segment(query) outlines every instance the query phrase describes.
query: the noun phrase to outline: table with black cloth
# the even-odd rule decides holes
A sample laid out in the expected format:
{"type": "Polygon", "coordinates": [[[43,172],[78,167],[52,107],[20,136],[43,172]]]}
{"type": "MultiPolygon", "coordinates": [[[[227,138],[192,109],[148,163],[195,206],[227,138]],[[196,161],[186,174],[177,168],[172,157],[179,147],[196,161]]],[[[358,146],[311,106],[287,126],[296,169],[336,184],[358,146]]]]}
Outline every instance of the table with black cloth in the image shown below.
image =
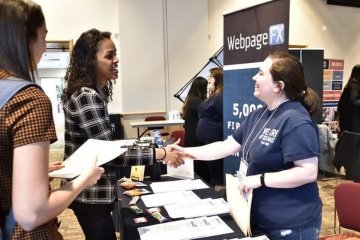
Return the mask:
{"type": "MultiPolygon", "coordinates": [[[[117,222],[119,225],[118,227],[121,233],[120,235],[122,240],[135,240],[140,238],[137,228],[156,224],[160,224],[157,220],[151,217],[146,211],[146,207],[141,199],[138,201],[137,206],[145,212],[143,214],[137,215],[129,209],[129,202],[132,198],[122,193],[127,190],[117,184],[116,190],[119,199],[119,203],[117,209],[118,213],[117,214],[119,218],[117,222]],[[145,217],[148,221],[144,223],[135,223],[134,219],[139,217],[145,217]]],[[[221,214],[217,215],[235,232],[228,234],[220,235],[211,237],[201,238],[202,239],[212,240],[213,239],[220,239],[241,238],[245,236],[241,230],[233,219],[230,214],[221,214]]],[[[211,187],[204,189],[193,190],[194,193],[202,199],[209,198],[222,198],[221,194],[217,192],[211,187]]],[[[168,219],[168,221],[174,221],[184,219],[171,219],[167,213],[164,207],[160,207],[162,215],[168,219]]],[[[179,179],[166,176],[162,176],[160,181],[166,181],[179,180],[179,179]]],[[[151,181],[144,181],[143,183],[147,184],[146,189],[152,192],[150,185],[151,181]]],[[[252,233],[255,235],[261,235],[261,232],[257,231],[252,233]]]]}

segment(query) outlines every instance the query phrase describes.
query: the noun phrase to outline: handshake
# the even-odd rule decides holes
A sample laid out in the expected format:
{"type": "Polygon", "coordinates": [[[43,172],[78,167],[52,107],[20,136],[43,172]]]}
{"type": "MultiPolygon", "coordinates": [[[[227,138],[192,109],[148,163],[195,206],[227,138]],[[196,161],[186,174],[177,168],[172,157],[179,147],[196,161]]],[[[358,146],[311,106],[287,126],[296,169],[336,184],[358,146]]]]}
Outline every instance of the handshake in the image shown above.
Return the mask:
{"type": "Polygon", "coordinates": [[[183,152],[183,151],[182,147],[178,146],[180,139],[177,140],[177,141],[172,144],[165,147],[156,149],[156,157],[157,161],[161,162],[170,166],[176,168],[183,164],[185,159],[189,160],[190,159],[194,159],[193,157],[183,152]]]}

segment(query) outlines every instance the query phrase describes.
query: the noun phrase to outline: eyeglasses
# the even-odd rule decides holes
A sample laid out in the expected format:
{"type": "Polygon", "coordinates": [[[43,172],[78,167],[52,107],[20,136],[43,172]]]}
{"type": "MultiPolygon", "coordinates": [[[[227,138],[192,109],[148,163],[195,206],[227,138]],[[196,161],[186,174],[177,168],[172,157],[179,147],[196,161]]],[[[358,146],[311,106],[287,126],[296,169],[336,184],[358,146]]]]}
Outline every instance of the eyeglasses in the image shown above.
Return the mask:
{"type": "Polygon", "coordinates": [[[206,78],[208,79],[215,78],[211,75],[210,75],[206,78]]]}

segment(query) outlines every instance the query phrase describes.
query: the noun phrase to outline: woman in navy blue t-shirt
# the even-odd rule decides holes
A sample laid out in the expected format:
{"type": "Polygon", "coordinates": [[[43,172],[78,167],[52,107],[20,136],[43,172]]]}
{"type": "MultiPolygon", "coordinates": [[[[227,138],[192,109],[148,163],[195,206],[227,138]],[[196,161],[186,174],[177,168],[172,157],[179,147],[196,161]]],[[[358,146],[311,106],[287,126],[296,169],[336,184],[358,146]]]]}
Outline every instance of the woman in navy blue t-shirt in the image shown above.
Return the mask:
{"type": "Polygon", "coordinates": [[[270,55],[260,66],[259,72],[253,77],[255,83],[254,96],[266,104],[266,107],[254,110],[229,139],[198,147],[190,148],[172,147],[180,150],[196,159],[207,160],[218,159],[239,152],[241,157],[240,170],[244,177],[239,186],[240,194],[246,194],[253,189],[253,196],[251,214],[252,223],[265,232],[270,239],[292,240],[302,239],[313,240],[318,239],[321,225],[321,216],[322,206],[316,181],[318,170],[319,142],[317,127],[310,116],[319,109],[319,97],[305,83],[303,67],[299,60],[287,53],[275,53],[270,55]]]}

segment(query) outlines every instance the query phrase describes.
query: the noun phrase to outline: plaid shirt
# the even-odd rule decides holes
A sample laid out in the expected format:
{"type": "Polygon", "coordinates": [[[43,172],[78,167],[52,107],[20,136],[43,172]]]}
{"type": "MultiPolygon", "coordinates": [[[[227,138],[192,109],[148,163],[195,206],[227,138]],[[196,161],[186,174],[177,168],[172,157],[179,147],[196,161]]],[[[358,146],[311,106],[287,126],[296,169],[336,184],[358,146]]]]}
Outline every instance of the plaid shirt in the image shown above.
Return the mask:
{"type": "MultiPolygon", "coordinates": [[[[65,123],[65,147],[64,160],[72,154],[84,143],[89,139],[112,140],[112,133],[107,108],[107,101],[94,89],[84,87],[80,90],[76,91],[64,105],[65,123]]],[[[115,185],[117,180],[114,168],[104,166],[105,172],[94,186],[84,189],[75,200],[83,203],[94,204],[103,204],[112,203],[116,197],[115,185]]],[[[129,148],[128,151],[121,156],[122,166],[137,165],[149,165],[153,164],[155,154],[153,149],[136,147],[134,148],[129,148]]],[[[62,184],[66,183],[69,180],[63,179],[62,184]]]]}
{"type": "MultiPolygon", "coordinates": [[[[51,102],[44,92],[36,87],[28,87],[18,93],[9,101],[5,105],[0,111],[0,154],[1,158],[0,177],[0,201],[1,209],[7,212],[12,206],[11,200],[12,184],[13,156],[14,148],[40,141],[48,141],[53,142],[57,140],[55,129],[53,121],[51,102]]],[[[30,231],[25,231],[18,225],[15,227],[12,239],[31,240],[54,240],[63,239],[61,235],[58,231],[57,219],[56,218],[30,231]]],[[[29,179],[23,179],[23,181],[29,181],[29,179]]],[[[28,159],[22,159],[25,161],[28,159]]]]}

